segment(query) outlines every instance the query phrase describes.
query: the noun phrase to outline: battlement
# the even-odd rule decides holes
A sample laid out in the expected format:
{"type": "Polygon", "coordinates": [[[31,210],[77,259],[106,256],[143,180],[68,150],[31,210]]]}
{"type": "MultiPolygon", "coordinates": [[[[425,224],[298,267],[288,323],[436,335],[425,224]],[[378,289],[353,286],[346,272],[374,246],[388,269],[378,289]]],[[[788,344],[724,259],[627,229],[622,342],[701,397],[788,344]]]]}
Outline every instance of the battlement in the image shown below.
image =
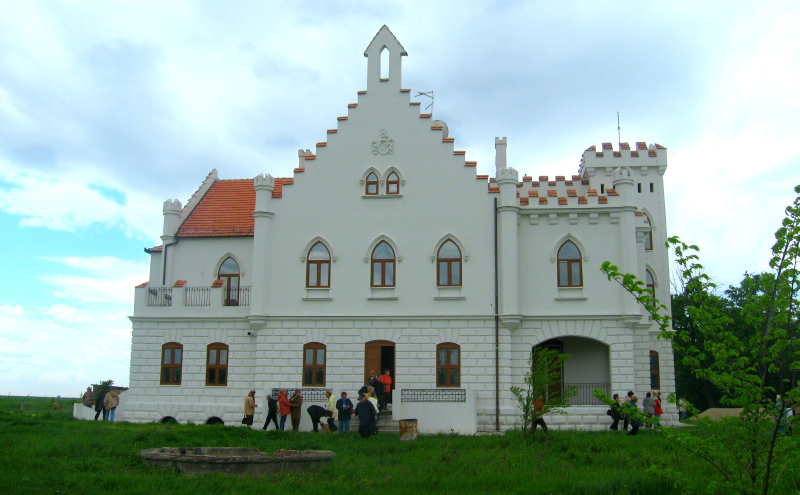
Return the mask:
{"type": "Polygon", "coordinates": [[[270,189],[274,189],[275,184],[275,180],[272,176],[268,174],[263,173],[258,175],[254,179],[254,186],[256,189],[263,188],[270,189]]]}
{"type": "Polygon", "coordinates": [[[594,145],[586,149],[582,156],[579,171],[581,177],[588,178],[598,173],[598,169],[602,169],[606,175],[610,175],[612,171],[621,167],[628,167],[635,170],[646,170],[651,167],[661,175],[665,172],[667,165],[667,148],[655,143],[648,145],[644,142],[635,142],[635,150],[626,142],[619,144],[619,150],[615,151],[611,142],[602,143],[600,152],[594,145]]]}
{"type": "Polygon", "coordinates": [[[164,214],[169,213],[179,214],[182,208],[181,202],[177,199],[167,199],[163,204],[163,210],[164,214]]]}

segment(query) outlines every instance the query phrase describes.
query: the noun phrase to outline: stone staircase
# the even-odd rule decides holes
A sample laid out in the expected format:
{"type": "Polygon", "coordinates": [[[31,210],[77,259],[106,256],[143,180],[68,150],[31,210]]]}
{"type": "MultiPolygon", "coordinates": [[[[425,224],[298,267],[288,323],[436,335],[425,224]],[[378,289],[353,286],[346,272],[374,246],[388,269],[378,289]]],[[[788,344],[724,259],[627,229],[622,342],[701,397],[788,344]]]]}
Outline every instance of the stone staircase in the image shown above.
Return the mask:
{"type": "MultiPolygon", "coordinates": [[[[399,420],[393,419],[392,412],[393,411],[385,410],[379,414],[378,421],[378,433],[390,433],[399,435],[400,431],[399,426],[399,420]]],[[[357,417],[350,420],[350,433],[358,433],[359,421],[357,417]]],[[[337,425],[338,427],[338,420],[337,425]]]]}

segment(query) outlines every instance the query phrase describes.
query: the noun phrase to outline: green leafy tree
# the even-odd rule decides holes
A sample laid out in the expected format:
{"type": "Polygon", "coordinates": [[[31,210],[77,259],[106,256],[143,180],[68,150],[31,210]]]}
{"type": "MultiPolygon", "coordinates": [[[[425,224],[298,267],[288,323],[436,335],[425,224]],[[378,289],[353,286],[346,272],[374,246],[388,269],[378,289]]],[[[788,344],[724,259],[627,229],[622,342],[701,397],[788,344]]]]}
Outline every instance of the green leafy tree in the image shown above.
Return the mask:
{"type": "MultiPolygon", "coordinates": [[[[696,246],[690,246],[673,237],[667,242],[675,249],[676,261],[690,288],[691,302],[685,309],[702,338],[691,339],[687,329],[672,328],[666,306],[659,305],[648,288],[633,275],[621,273],[616,266],[606,261],[600,269],[610,278],[618,282],[640,302],[660,328],[661,337],[671,341],[678,357],[699,378],[706,380],[721,392],[721,404],[741,409],[740,414],[713,421],[705,417],[696,423],[710,434],[697,434],[682,428],[660,428],[656,432],[712,465],[719,476],[715,479],[692,480],[671,467],[650,466],[652,472],[669,478],[688,492],[762,494],[796,490],[798,480],[796,470],[800,457],[800,451],[791,438],[781,434],[785,424],[774,419],[784,416],[788,402],[800,400],[800,390],[791,388],[790,371],[800,366],[800,339],[797,332],[798,284],[797,262],[800,257],[800,195],[786,210],[786,216],[776,234],[769,266],[776,272],[756,282],[752,276],[742,284],[747,290],[741,301],[740,321],[758,331],[746,331],[736,323],[714,292],[716,286],[703,271],[696,246]]],[[[607,396],[597,391],[595,395],[607,401],[607,396]]],[[[800,185],[794,191],[800,194],[800,185]]]]}
{"type": "Polygon", "coordinates": [[[114,382],[114,380],[108,379],[110,380],[105,380],[100,382],[100,390],[98,391],[106,391],[106,392],[110,391],[112,386],[114,382]]]}
{"type": "Polygon", "coordinates": [[[570,405],[569,400],[577,395],[577,387],[564,387],[562,381],[562,372],[563,364],[571,355],[562,353],[554,349],[536,346],[532,350],[528,362],[529,368],[524,377],[525,387],[512,386],[510,390],[517,399],[523,422],[523,437],[527,434],[528,429],[537,418],[537,415],[552,414],[566,414],[565,409],[570,405]],[[542,411],[535,412],[535,401],[542,396],[542,411]]]}

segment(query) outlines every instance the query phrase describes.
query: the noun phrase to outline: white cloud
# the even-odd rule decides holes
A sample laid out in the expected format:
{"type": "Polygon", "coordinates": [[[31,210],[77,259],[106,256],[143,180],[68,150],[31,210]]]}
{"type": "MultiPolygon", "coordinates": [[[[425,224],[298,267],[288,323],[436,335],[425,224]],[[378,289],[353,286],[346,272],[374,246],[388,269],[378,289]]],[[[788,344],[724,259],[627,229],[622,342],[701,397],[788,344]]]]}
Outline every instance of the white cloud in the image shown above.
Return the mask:
{"type": "Polygon", "coordinates": [[[13,395],[76,396],[90,384],[107,379],[112,379],[123,386],[128,383],[130,350],[130,324],[122,307],[110,305],[99,307],[73,307],[62,305],[41,308],[1,305],[0,310],[0,321],[5,322],[0,328],[0,393],[13,395]]]}
{"type": "Polygon", "coordinates": [[[42,278],[66,302],[47,306],[0,306],[0,377],[0,393],[47,395],[74,396],[91,383],[110,378],[122,386],[128,383],[131,335],[131,326],[127,317],[132,313],[133,288],[148,268],[147,264],[110,257],[65,257],[46,259],[69,269],[80,269],[83,275],[77,276],[58,274],[42,278]]]}
{"type": "Polygon", "coordinates": [[[130,236],[157,239],[162,219],[158,206],[159,200],[142,191],[127,190],[121,185],[90,170],[76,166],[69,171],[55,171],[45,172],[33,169],[26,169],[0,157],[0,210],[21,217],[20,225],[24,227],[43,227],[48,229],[72,232],[97,224],[109,227],[119,227],[130,236]],[[123,201],[109,196],[105,191],[113,191],[124,197],[123,201]]]}

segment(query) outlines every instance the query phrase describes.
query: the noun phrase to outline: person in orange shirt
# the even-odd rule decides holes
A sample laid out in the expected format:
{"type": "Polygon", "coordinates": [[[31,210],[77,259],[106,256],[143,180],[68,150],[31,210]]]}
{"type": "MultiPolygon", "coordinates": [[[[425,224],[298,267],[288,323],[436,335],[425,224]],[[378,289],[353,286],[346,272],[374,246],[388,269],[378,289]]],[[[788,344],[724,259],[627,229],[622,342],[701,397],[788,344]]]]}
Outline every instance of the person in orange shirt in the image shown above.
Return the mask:
{"type": "Polygon", "coordinates": [[[386,369],[380,380],[384,386],[383,403],[383,408],[382,410],[386,409],[388,404],[392,403],[391,396],[391,391],[392,379],[390,375],[390,370],[386,369]]]}
{"type": "Polygon", "coordinates": [[[278,396],[279,412],[281,417],[280,422],[280,430],[284,430],[287,416],[291,413],[291,404],[288,399],[286,395],[286,388],[281,388],[278,396]]]}

